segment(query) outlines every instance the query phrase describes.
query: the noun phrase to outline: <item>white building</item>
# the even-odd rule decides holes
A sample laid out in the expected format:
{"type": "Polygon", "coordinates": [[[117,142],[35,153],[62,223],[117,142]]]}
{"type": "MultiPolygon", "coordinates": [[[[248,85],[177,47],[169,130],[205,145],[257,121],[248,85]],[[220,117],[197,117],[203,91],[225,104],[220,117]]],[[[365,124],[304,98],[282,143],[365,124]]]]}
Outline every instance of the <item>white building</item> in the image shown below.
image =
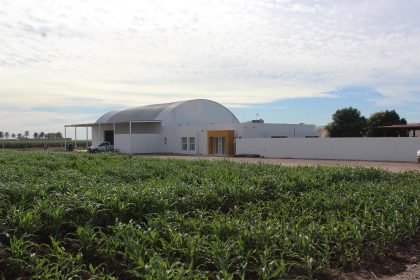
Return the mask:
{"type": "Polygon", "coordinates": [[[64,127],[92,127],[92,143],[108,141],[114,144],[114,148],[124,153],[166,153],[210,155],[235,155],[235,139],[240,138],[310,138],[319,137],[314,125],[296,124],[272,124],[264,123],[260,120],[250,122],[240,123],[233,113],[225,107],[213,101],[202,99],[184,101],[131,108],[119,111],[112,111],[105,114],[94,123],[87,124],[68,125],[64,127]]]}

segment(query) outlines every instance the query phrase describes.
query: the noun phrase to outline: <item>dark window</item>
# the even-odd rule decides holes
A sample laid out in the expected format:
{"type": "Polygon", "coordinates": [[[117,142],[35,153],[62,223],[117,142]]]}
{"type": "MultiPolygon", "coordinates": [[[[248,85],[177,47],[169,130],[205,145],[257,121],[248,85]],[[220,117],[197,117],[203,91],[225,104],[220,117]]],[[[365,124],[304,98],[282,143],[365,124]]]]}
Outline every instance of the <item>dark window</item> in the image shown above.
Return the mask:
{"type": "Polygon", "coordinates": [[[114,131],[112,130],[105,130],[104,133],[104,141],[111,143],[111,145],[114,145],[114,131]]]}

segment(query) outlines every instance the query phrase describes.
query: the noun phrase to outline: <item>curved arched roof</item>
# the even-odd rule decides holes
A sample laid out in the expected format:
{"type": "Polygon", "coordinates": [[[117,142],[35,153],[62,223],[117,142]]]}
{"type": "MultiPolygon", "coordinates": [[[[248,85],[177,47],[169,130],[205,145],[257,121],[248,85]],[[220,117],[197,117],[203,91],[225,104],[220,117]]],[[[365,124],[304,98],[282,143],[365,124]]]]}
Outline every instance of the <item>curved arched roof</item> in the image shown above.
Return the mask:
{"type": "Polygon", "coordinates": [[[105,114],[99,118],[96,122],[97,124],[114,123],[126,122],[135,121],[162,121],[166,118],[178,108],[182,105],[189,105],[197,108],[205,104],[210,105],[216,107],[220,110],[224,111],[225,114],[230,116],[230,117],[234,123],[239,122],[235,116],[228,109],[222,105],[216,102],[210,100],[202,99],[196,99],[192,100],[182,101],[177,102],[158,104],[136,107],[118,111],[112,111],[105,114]]]}
{"type": "Polygon", "coordinates": [[[108,123],[113,123],[110,120],[113,116],[119,112],[121,111],[119,110],[115,110],[108,112],[100,117],[95,123],[99,124],[108,123]]]}

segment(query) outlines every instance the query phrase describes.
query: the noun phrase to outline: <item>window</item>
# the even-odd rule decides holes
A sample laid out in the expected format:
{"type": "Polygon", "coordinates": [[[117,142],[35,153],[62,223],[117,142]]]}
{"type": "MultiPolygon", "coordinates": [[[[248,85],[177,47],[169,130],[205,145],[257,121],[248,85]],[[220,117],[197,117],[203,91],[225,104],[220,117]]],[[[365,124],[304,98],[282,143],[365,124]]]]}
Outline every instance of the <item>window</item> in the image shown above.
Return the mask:
{"type": "Polygon", "coordinates": [[[181,143],[182,151],[187,151],[188,149],[188,138],[186,137],[182,137],[181,139],[181,143]]]}
{"type": "Polygon", "coordinates": [[[189,137],[189,150],[191,151],[195,151],[195,137],[189,137]]]}

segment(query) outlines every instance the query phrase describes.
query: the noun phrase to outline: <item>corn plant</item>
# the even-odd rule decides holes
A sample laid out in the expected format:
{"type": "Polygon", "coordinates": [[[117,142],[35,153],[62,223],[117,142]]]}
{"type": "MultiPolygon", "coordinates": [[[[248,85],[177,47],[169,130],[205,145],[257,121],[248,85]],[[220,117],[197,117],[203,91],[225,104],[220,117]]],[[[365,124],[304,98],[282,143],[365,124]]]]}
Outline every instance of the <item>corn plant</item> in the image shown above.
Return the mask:
{"type": "Polygon", "coordinates": [[[63,279],[315,279],[332,269],[337,270],[353,267],[378,254],[395,242],[412,237],[420,231],[420,174],[416,172],[393,173],[371,168],[327,167],[287,167],[262,164],[241,164],[228,161],[198,161],[166,160],[110,154],[48,153],[6,151],[0,154],[0,250],[4,249],[8,254],[4,264],[15,269],[3,273],[3,278],[63,279]]]}

